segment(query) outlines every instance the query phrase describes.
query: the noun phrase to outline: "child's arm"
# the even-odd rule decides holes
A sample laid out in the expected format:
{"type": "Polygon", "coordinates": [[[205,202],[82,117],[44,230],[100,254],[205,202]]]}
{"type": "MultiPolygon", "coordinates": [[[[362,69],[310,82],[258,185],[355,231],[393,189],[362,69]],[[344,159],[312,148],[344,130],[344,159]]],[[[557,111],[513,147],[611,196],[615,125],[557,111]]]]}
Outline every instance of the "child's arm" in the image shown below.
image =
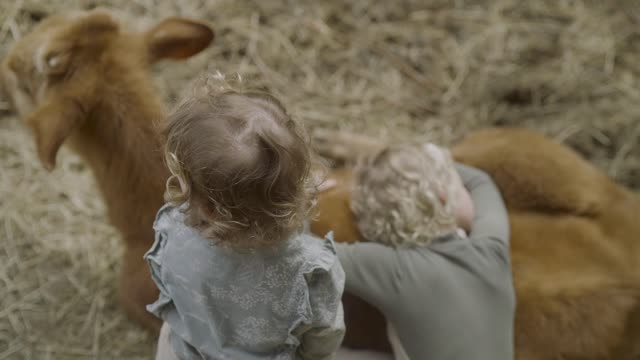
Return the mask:
{"type": "Polygon", "coordinates": [[[350,244],[336,243],[336,251],[346,275],[345,288],[347,291],[363,299],[380,309],[386,308],[387,303],[392,302],[393,296],[397,291],[397,280],[396,275],[397,255],[395,249],[381,244],[368,242],[350,244]]]}
{"type": "Polygon", "coordinates": [[[332,359],[342,342],[345,331],[344,317],[341,299],[344,287],[344,272],[337,258],[329,272],[318,272],[313,274],[309,280],[309,300],[313,315],[311,327],[301,335],[301,343],[297,350],[297,358],[308,360],[319,360],[332,359]]]}
{"type": "Polygon", "coordinates": [[[509,224],[507,212],[501,195],[491,178],[484,172],[475,168],[459,164],[456,167],[462,179],[464,185],[470,193],[475,207],[475,217],[471,227],[470,238],[476,242],[485,241],[497,250],[500,257],[508,261],[509,239],[509,224]]]}

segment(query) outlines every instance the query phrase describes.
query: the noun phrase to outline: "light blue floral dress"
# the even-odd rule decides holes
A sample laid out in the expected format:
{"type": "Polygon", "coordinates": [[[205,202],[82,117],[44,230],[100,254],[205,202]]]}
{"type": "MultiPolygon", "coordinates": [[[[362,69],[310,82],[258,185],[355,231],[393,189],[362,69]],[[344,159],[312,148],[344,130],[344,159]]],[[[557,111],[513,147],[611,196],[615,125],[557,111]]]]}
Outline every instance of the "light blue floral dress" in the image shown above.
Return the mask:
{"type": "Polygon", "coordinates": [[[342,341],[345,329],[342,310],[341,297],[344,286],[344,273],[337,258],[331,234],[322,239],[303,233],[294,236],[276,252],[237,253],[199,235],[197,231],[185,225],[183,213],[177,208],[165,205],[158,213],[154,226],[156,238],[152,248],[144,255],[150,266],[152,276],[160,291],[159,299],[147,307],[148,311],[163,319],[171,328],[170,343],[179,359],[331,359],[342,341]]]}

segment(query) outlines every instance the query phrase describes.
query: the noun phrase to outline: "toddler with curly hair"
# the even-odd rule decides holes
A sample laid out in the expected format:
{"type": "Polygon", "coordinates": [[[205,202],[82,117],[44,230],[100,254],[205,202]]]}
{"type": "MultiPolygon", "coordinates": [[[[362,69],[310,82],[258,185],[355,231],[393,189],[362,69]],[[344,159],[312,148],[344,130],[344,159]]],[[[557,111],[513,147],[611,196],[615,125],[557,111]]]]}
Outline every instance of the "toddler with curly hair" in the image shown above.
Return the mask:
{"type": "Polygon", "coordinates": [[[344,275],[331,238],[317,239],[302,230],[314,201],[316,185],[311,173],[311,155],[306,136],[301,126],[292,119],[279,101],[265,92],[237,90],[222,78],[209,76],[198,81],[169,117],[165,130],[167,163],[172,175],[167,183],[166,204],[159,212],[155,222],[156,242],[145,256],[160,292],[159,299],[148,307],[149,311],[164,320],[156,359],[329,359],[339,347],[345,330],[341,303],[344,275]]]}
{"type": "Polygon", "coordinates": [[[383,146],[373,151],[356,167],[351,203],[359,230],[368,242],[349,245],[337,244],[337,253],[346,274],[346,290],[378,308],[387,318],[389,338],[397,360],[416,359],[446,359],[513,360],[513,331],[515,311],[515,295],[512,280],[509,250],[509,226],[506,209],[499,191],[489,176],[480,170],[454,163],[448,150],[431,144],[383,146]]]}

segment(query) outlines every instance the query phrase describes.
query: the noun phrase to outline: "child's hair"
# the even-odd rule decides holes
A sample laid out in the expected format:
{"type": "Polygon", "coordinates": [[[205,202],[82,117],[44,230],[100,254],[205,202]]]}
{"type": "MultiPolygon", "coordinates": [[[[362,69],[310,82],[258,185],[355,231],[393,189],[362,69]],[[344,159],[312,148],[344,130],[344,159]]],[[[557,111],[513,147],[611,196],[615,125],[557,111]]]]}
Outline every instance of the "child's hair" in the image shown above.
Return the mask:
{"type": "Polygon", "coordinates": [[[197,229],[206,237],[237,249],[256,249],[279,243],[300,229],[313,204],[314,182],[310,175],[311,157],[307,137],[301,125],[295,122],[276,98],[264,92],[243,90],[241,79],[232,84],[219,74],[200,77],[170,115],[164,131],[166,139],[165,157],[172,175],[167,182],[165,199],[176,206],[182,206],[188,225],[197,229]]]}
{"type": "Polygon", "coordinates": [[[430,244],[435,238],[455,229],[456,220],[454,211],[458,188],[461,184],[456,177],[454,163],[448,150],[440,148],[432,144],[424,145],[405,145],[389,146],[361,161],[355,171],[355,182],[352,197],[352,209],[356,215],[358,228],[366,240],[393,246],[422,246],[430,244]]]}

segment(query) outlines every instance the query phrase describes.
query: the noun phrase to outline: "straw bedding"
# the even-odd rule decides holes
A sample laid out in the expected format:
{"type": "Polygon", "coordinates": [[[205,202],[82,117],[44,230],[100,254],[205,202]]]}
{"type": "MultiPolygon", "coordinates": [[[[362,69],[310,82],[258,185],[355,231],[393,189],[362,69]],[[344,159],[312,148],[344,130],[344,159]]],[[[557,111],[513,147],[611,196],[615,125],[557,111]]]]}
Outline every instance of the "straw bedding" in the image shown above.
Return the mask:
{"type": "MultiPolygon", "coordinates": [[[[616,180],[640,190],[640,6],[633,1],[508,1],[386,1],[186,0],[182,1],[160,0],[17,0],[0,2],[0,56],[38,20],[50,13],[100,6],[115,9],[130,26],[141,28],[169,15],[192,16],[212,22],[218,36],[211,49],[184,64],[162,64],[154,68],[160,94],[171,103],[184,83],[206,68],[241,73],[256,84],[263,85],[282,98],[296,116],[304,120],[311,132],[319,128],[343,129],[399,141],[422,138],[448,145],[473,129],[496,125],[531,126],[573,147],[616,180]]],[[[121,251],[117,232],[106,223],[104,205],[96,194],[96,185],[83,161],[67,151],[61,152],[57,169],[49,175],[39,166],[29,134],[0,99],[0,359],[149,359],[155,341],[125,319],[115,303],[115,283],[121,251]]]]}

